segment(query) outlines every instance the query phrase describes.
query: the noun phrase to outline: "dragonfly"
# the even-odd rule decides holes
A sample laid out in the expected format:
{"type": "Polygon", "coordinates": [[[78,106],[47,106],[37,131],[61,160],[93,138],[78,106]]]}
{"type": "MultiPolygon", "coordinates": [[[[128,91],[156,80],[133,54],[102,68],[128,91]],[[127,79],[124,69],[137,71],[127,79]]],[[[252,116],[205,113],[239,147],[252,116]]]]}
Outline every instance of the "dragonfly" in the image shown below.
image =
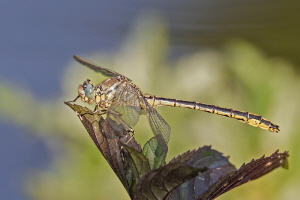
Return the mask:
{"type": "Polygon", "coordinates": [[[78,56],[74,56],[74,59],[83,65],[110,78],[106,79],[100,84],[94,86],[91,80],[87,79],[77,87],[78,95],[72,102],[75,102],[79,97],[84,102],[91,104],[95,101],[96,105],[94,111],[95,112],[101,111],[106,114],[113,127],[118,129],[118,125],[133,133],[135,132],[132,128],[138,121],[140,114],[145,113],[148,117],[150,125],[154,134],[161,137],[166,144],[170,136],[170,127],[168,124],[155,109],[156,106],[163,106],[180,107],[203,111],[235,119],[253,126],[268,130],[271,132],[279,132],[279,126],[273,123],[262,116],[243,111],[206,104],[193,101],[189,101],[160,97],[154,95],[144,94],[141,91],[129,78],[110,69],[104,68],[78,56]]]}

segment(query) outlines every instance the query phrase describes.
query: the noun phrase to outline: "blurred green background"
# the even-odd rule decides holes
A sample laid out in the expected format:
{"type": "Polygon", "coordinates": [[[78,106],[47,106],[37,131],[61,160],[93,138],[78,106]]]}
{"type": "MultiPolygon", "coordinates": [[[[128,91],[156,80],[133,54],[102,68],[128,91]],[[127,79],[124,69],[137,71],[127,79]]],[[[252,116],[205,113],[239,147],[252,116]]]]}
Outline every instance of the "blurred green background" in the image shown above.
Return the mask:
{"type": "MultiPolygon", "coordinates": [[[[143,92],[160,96],[194,101],[247,111],[261,115],[279,125],[281,132],[273,133],[241,123],[235,120],[188,109],[161,107],[157,109],[170,125],[172,130],[168,160],[186,151],[207,145],[230,156],[230,160],[238,169],[244,162],[248,162],[253,158],[259,158],[264,154],[269,155],[279,148],[281,152],[286,150],[290,151],[289,170],[278,169],[259,179],[237,188],[223,195],[217,199],[297,199],[300,180],[298,155],[300,149],[297,144],[300,136],[297,122],[300,118],[299,107],[300,97],[299,93],[300,81],[299,73],[300,23],[299,3],[274,1],[270,4],[253,1],[252,3],[206,1],[194,2],[173,2],[165,3],[151,1],[145,4],[139,3],[124,4],[122,8],[108,3],[73,4],[69,15],[44,14],[40,12],[31,14],[33,18],[49,19],[51,28],[62,21],[57,28],[64,28],[64,37],[46,41],[57,44],[50,52],[49,45],[26,43],[21,50],[30,52],[34,49],[44,56],[36,59],[35,55],[26,59],[36,64],[37,68],[31,68],[30,77],[26,83],[26,72],[15,63],[4,62],[4,69],[15,69],[0,74],[0,91],[1,97],[0,110],[1,134],[4,138],[9,134],[13,140],[1,140],[2,147],[9,146],[1,152],[2,189],[16,180],[21,186],[17,190],[24,190],[20,197],[2,196],[11,199],[129,199],[128,195],[91,140],[75,114],[62,102],[76,98],[78,85],[88,77],[95,83],[101,83],[106,77],[96,74],[72,60],[71,54],[75,54],[116,71],[130,78],[143,92]],[[21,166],[12,180],[6,176],[7,170],[14,167],[23,154],[13,154],[28,137],[38,139],[41,147],[35,146],[34,152],[29,153],[24,149],[29,158],[25,163],[29,163],[33,160],[46,159],[42,164],[21,166]],[[4,129],[7,125],[21,128],[22,138],[4,129]],[[65,59],[51,68],[47,67],[59,54],[65,59]],[[111,24],[109,20],[97,21],[100,16],[109,18],[118,15],[111,24]],[[96,41],[100,35],[116,42],[96,41]],[[97,7],[108,12],[98,16],[97,7]],[[71,44],[58,43],[66,38],[71,44]],[[123,18],[125,12],[133,13],[127,18],[123,18]],[[51,78],[51,73],[60,75],[51,78]],[[94,44],[103,45],[97,49],[94,44]],[[81,44],[85,48],[79,50],[81,44]],[[77,9],[83,12],[73,12],[77,9]]],[[[143,143],[151,137],[151,131],[145,116],[143,115],[135,128],[137,140],[143,143]]],[[[44,28],[44,34],[40,34],[40,40],[56,35],[44,28]]],[[[28,29],[39,30],[39,23],[33,23],[28,29]]],[[[16,35],[13,39],[16,44],[24,41],[16,35]]],[[[4,50],[12,58],[15,49],[4,50]]],[[[22,55],[14,59],[21,61],[27,54],[22,55]]],[[[50,8],[54,11],[57,5],[47,4],[50,8]]],[[[17,8],[21,9],[20,5],[11,5],[10,9],[17,8]]],[[[32,3],[28,10],[38,5],[32,3]]],[[[25,28],[24,34],[30,34],[25,28]]]]}

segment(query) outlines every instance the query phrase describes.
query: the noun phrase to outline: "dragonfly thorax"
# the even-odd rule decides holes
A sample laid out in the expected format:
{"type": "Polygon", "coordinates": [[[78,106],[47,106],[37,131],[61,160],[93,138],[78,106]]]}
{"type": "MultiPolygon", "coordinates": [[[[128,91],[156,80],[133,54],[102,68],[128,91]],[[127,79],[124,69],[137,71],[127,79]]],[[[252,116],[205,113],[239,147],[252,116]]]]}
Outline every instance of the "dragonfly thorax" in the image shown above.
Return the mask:
{"type": "Polygon", "coordinates": [[[118,88],[124,83],[122,78],[120,77],[113,77],[102,82],[102,84],[94,87],[92,81],[88,79],[83,82],[83,84],[80,84],[77,89],[78,93],[78,94],[81,98],[82,101],[91,104],[95,101],[95,102],[98,106],[99,107],[106,110],[110,107],[112,103],[115,98],[115,94],[116,94],[118,88]]]}
{"type": "Polygon", "coordinates": [[[97,105],[103,109],[105,109],[105,110],[109,108],[114,100],[118,89],[122,84],[122,80],[121,79],[117,77],[112,77],[114,78],[110,78],[104,81],[103,81],[101,85],[95,87],[95,100],[97,105]]]}

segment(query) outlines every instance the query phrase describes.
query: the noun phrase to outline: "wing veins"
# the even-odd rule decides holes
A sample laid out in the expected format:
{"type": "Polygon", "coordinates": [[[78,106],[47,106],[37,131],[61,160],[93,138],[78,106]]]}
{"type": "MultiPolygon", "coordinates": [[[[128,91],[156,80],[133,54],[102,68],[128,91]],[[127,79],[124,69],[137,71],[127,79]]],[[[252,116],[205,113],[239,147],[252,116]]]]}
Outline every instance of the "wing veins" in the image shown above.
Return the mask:
{"type": "MultiPolygon", "coordinates": [[[[112,77],[116,77],[118,76],[125,77],[125,76],[118,73],[110,69],[105,68],[95,64],[89,61],[78,56],[75,55],[73,56],[76,61],[85,66],[91,69],[96,72],[99,72],[105,76],[112,77]]],[[[129,81],[131,81],[130,79],[126,77],[129,81]]]]}

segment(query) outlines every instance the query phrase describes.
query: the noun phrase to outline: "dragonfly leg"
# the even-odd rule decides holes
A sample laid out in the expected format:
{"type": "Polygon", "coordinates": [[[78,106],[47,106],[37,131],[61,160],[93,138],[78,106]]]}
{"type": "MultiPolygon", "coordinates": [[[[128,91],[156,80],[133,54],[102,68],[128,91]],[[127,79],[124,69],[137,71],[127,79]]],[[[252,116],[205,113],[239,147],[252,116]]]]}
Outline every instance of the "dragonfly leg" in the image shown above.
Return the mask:
{"type": "Polygon", "coordinates": [[[80,96],[79,94],[75,99],[71,101],[66,101],[69,102],[73,102],[77,101],[77,100],[80,96]]]}
{"type": "MultiPolygon", "coordinates": [[[[122,114],[116,111],[112,110],[108,110],[109,113],[108,114],[110,118],[113,117],[114,119],[113,121],[117,122],[122,128],[118,127],[116,125],[115,129],[121,129],[119,130],[125,129],[128,134],[132,133],[131,137],[124,143],[127,144],[134,138],[135,132],[122,118],[122,114]]],[[[123,148],[122,146],[121,149],[123,148]]]]}
{"type": "MultiPolygon", "coordinates": [[[[129,144],[130,141],[134,138],[135,132],[131,127],[131,130],[125,130],[129,133],[128,134],[132,133],[132,135],[130,137],[124,144],[127,144],[125,145],[129,144]]],[[[122,150],[124,147],[125,146],[121,146],[120,150],[122,150]]]]}
{"type": "Polygon", "coordinates": [[[76,111],[75,112],[77,116],[78,116],[81,121],[82,121],[82,115],[80,114],[76,111]]]}
{"type": "Polygon", "coordinates": [[[113,120],[119,123],[119,124],[123,126],[124,129],[128,132],[134,132],[134,131],[122,118],[122,114],[116,111],[110,110],[107,111],[109,116],[113,116],[115,120],[113,120]]]}
{"type": "Polygon", "coordinates": [[[127,144],[134,138],[135,132],[133,129],[131,130],[126,131],[129,133],[132,133],[131,137],[124,143],[127,144]]]}
{"type": "Polygon", "coordinates": [[[96,113],[98,111],[99,105],[97,103],[93,111],[93,113],[96,113]]]}
{"type": "Polygon", "coordinates": [[[83,119],[81,117],[85,115],[86,114],[91,114],[92,115],[97,114],[101,115],[106,114],[107,110],[103,110],[102,108],[102,110],[98,110],[98,107],[100,106],[96,105],[94,110],[89,112],[86,112],[80,115],[80,119],[83,119]]]}

